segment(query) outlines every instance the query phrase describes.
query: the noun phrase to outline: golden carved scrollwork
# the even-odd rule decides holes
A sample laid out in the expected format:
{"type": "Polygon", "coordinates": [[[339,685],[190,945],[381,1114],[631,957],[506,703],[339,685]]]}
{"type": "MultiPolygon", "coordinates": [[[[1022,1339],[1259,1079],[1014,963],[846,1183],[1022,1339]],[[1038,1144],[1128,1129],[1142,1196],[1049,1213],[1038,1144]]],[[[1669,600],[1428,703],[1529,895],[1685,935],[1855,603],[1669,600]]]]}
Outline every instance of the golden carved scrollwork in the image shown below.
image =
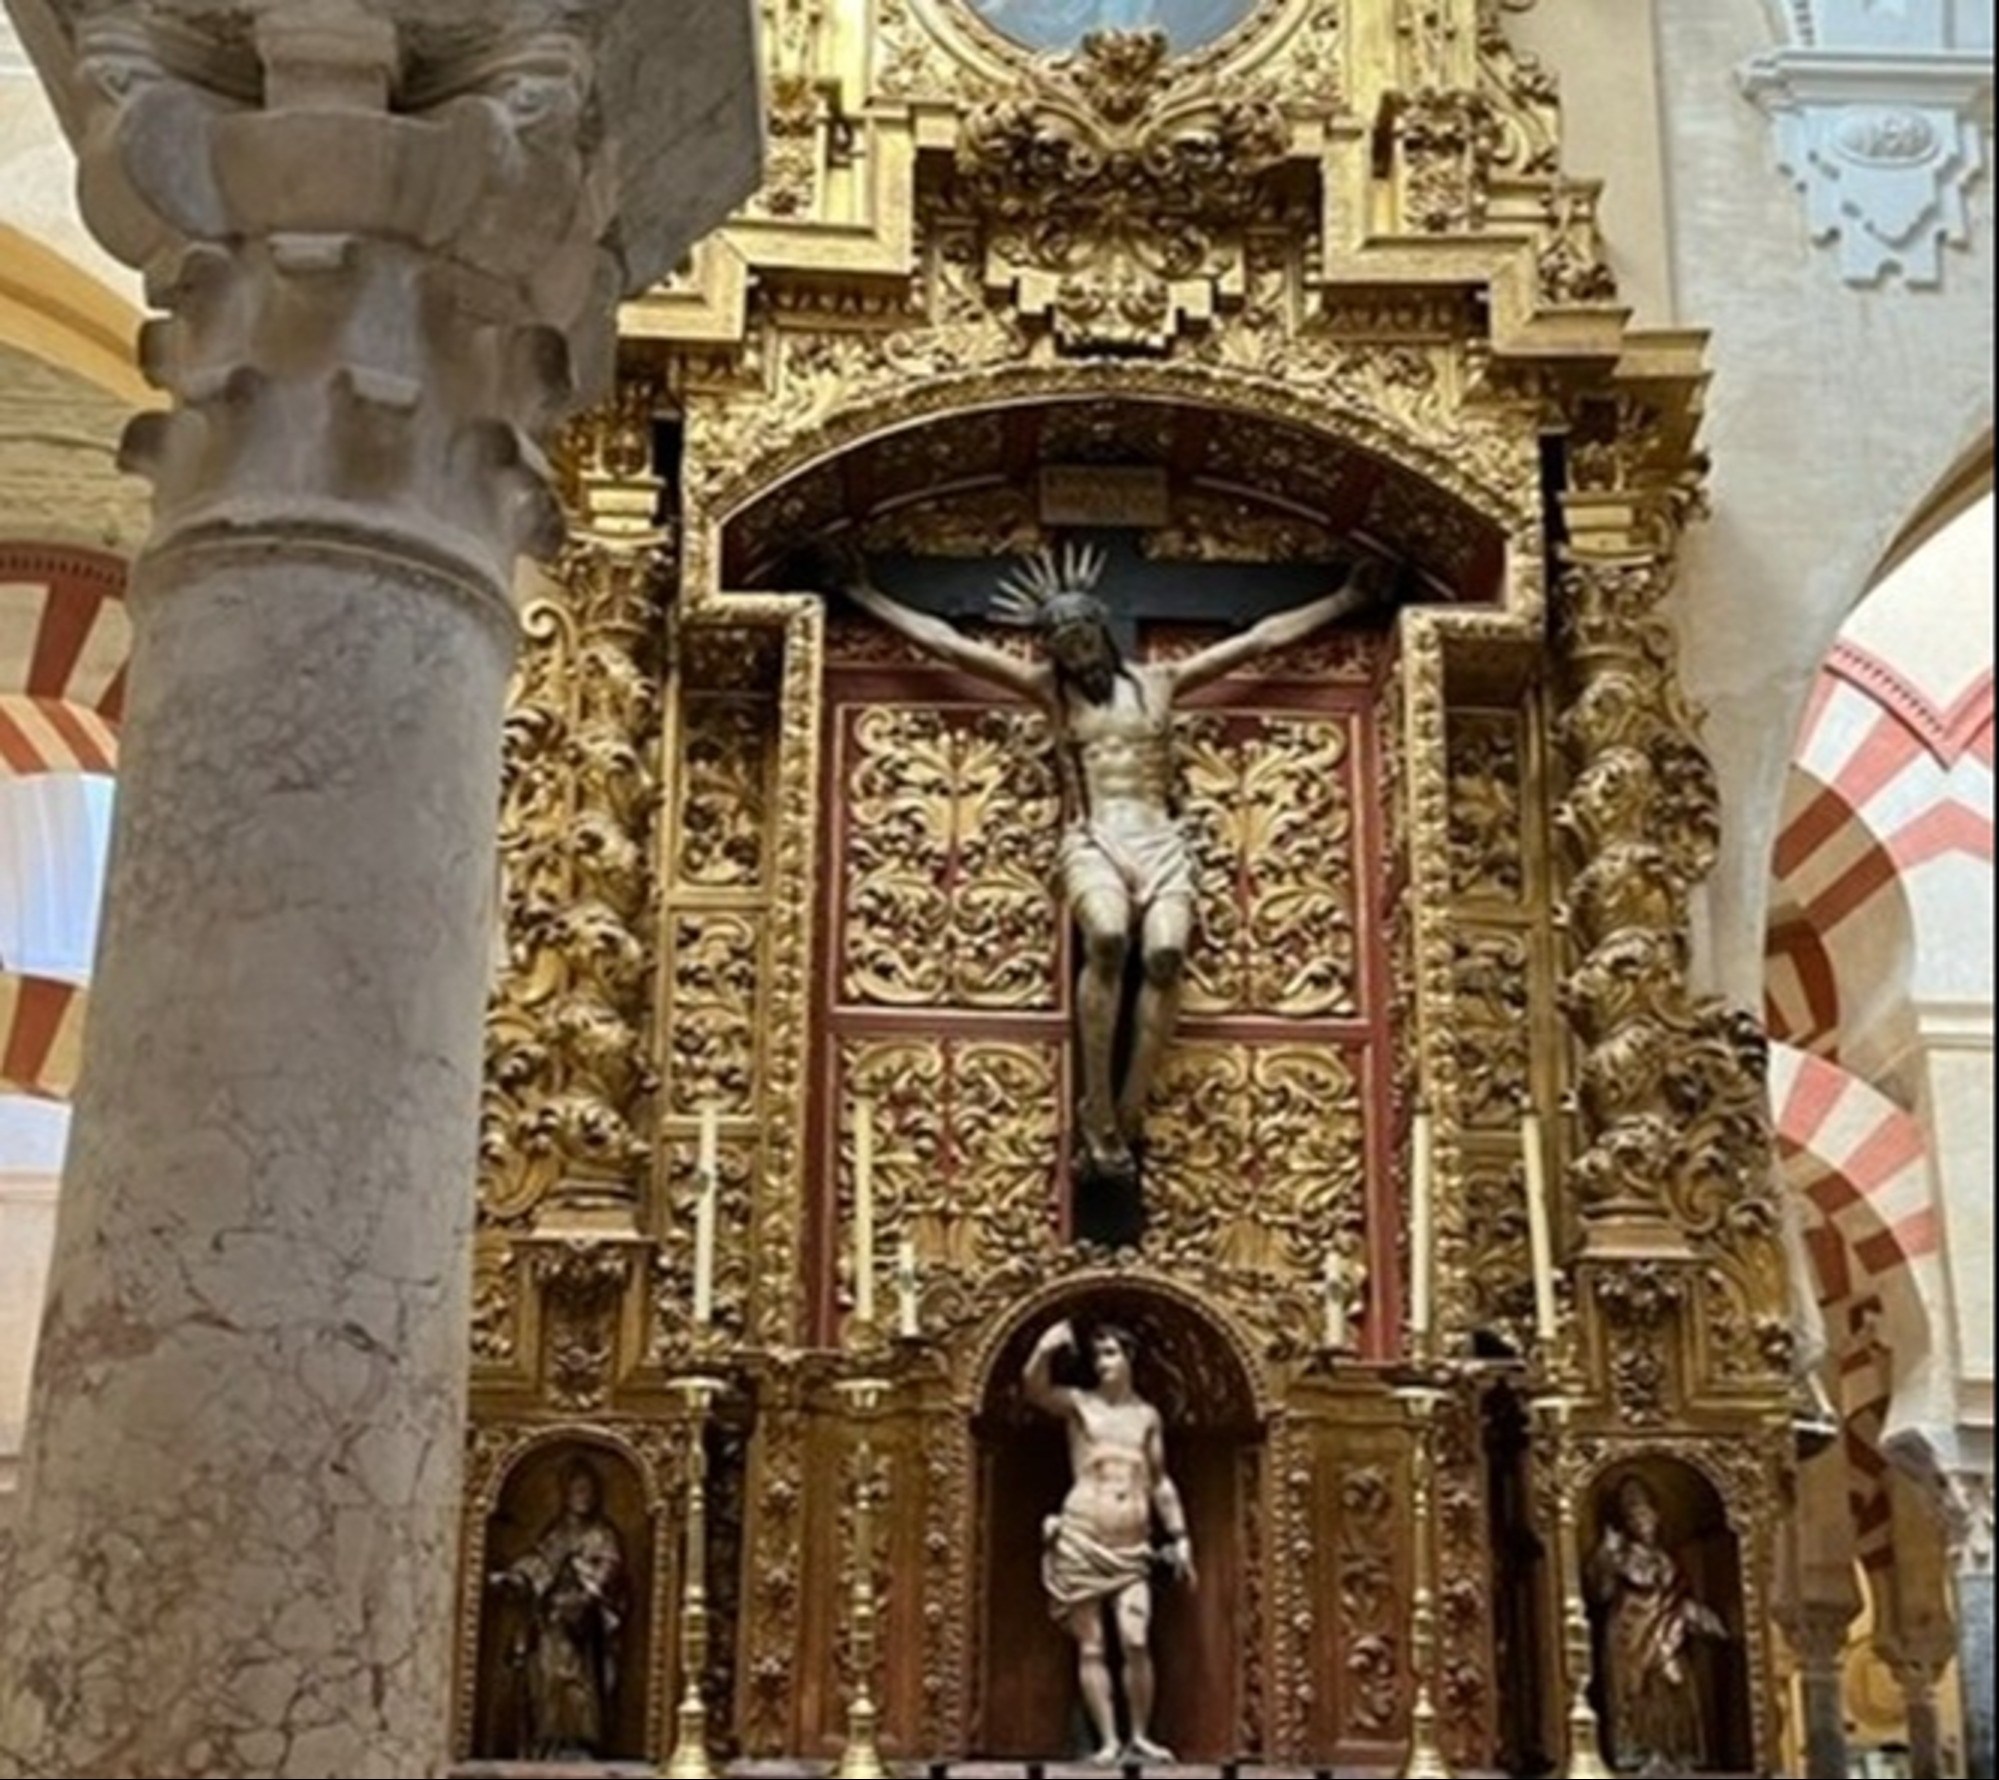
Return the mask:
{"type": "Polygon", "coordinates": [[[725,694],[690,694],[685,701],[675,869],[676,880],[685,885],[717,888],[755,886],[762,881],[766,864],[770,794],[771,714],[768,698],[725,694]]]}
{"type": "Polygon", "coordinates": [[[1362,1110],[1353,1057],[1338,1046],[1324,1043],[1241,1044],[1186,1039],[1171,1051],[1159,1081],[1148,1162],[1149,1192],[1160,1251],[1185,1267],[1205,1269],[1274,1351],[1308,1352],[1318,1340],[1324,1313],[1316,1282],[1328,1252],[1358,1253],[1365,1224],[1362,1110]]]}
{"type": "Polygon", "coordinates": [[[601,1410],[610,1399],[618,1353],[619,1310],[635,1274],[635,1244],[578,1237],[549,1242],[536,1240],[527,1245],[528,1271],[542,1291],[543,1387],[550,1402],[561,1410],[577,1413],[601,1410]]]}
{"type": "Polygon", "coordinates": [[[1466,712],[1452,716],[1448,733],[1450,789],[1450,844],[1452,891],[1456,897],[1518,903],[1525,891],[1523,740],[1519,718],[1511,712],[1466,712]]]}
{"type": "MultiPolygon", "coordinates": [[[[874,1106],[876,1199],[882,1227],[901,1231],[914,1244],[923,1282],[925,1324],[947,1328],[982,1309],[995,1293],[1027,1288],[1054,1242],[1060,1111],[1065,1104],[1060,1043],[913,1037],[851,1038],[841,1046],[842,1206],[851,1204],[854,1104],[865,1097],[874,1106]]],[[[877,1301],[886,1303],[893,1288],[885,1256],[878,1255],[877,1301]]]]}
{"type": "Polygon", "coordinates": [[[1586,1047],[1581,1086],[1593,1140],[1573,1172],[1586,1217],[1660,1219],[1679,1141],[1667,1081],[1673,1050],[1688,1021],[1684,949],[1689,891],[1712,859],[1716,805],[1710,771],[1696,746],[1672,676],[1673,640],[1661,607],[1671,571],[1657,559],[1576,563],[1561,578],[1565,639],[1578,681],[1561,725],[1575,777],[1556,820],[1575,852],[1567,915],[1582,956],[1564,986],[1564,1003],[1586,1047]],[[1674,780],[1682,771],[1707,794],[1697,803],[1674,780]]]}
{"type": "Polygon", "coordinates": [[[1338,1515],[1334,1565],[1336,1606],[1343,1670],[1343,1730],[1362,1739],[1385,1739],[1394,1733],[1404,1708],[1402,1589],[1397,1574],[1400,1519],[1396,1510],[1400,1482],[1388,1464],[1369,1463],[1350,1466],[1337,1475],[1338,1515]]]}
{"type": "Polygon", "coordinates": [[[735,1711],[744,1755],[752,1757],[783,1755],[793,1746],[798,1620],[803,1608],[807,1546],[807,1448],[811,1425],[810,1398],[829,1372],[824,1357],[777,1349],[761,1357],[753,1379],[759,1411],[749,1450],[746,1537],[749,1542],[735,1711]]]}
{"type": "MultiPolygon", "coordinates": [[[[1687,982],[1690,891],[1712,864],[1719,838],[1718,792],[1674,671],[1675,643],[1663,608],[1670,576],[1664,559],[1641,557],[1576,560],[1562,576],[1562,634],[1574,679],[1561,727],[1574,778],[1556,819],[1572,850],[1567,913],[1580,958],[1563,985],[1563,1004],[1585,1047],[1578,1084],[1590,1143],[1571,1171],[1582,1214],[1598,1232],[1663,1227],[1702,1258],[1692,1278],[1671,1281],[1675,1304],[1692,1291],[1717,1315],[1703,1321],[1700,1356],[1707,1384],[1768,1390],[1783,1374],[1790,1352],[1772,1182],[1763,1039],[1753,1018],[1692,994],[1687,982]]],[[[1649,1406],[1663,1393],[1649,1345],[1638,1340],[1622,1359],[1624,1395],[1649,1406]]],[[[1605,1315],[1629,1328],[1640,1294],[1637,1276],[1623,1286],[1605,1279],[1605,1315]]]]}
{"type": "Polygon", "coordinates": [[[1467,1158],[1464,1188],[1466,1207],[1472,1327],[1498,1335],[1516,1353],[1528,1352],[1534,1312],[1531,1263],[1523,1171],[1516,1154],[1502,1160],[1474,1153],[1467,1158]]]}
{"type": "Polygon", "coordinates": [[[971,1008],[1046,1008],[1057,1004],[1061,914],[1054,887],[1061,796],[1047,724],[1039,715],[1013,710],[950,711],[927,706],[868,707],[853,721],[845,798],[851,817],[843,867],[842,994],[847,1001],[895,1006],[947,1005],[971,1008]]]}
{"type": "Polygon", "coordinates": [[[1437,1531],[1439,1667],[1436,1691],[1442,1741],[1453,1761],[1465,1767],[1478,1763],[1492,1744],[1494,1713],[1490,1522],[1483,1483],[1484,1455],[1477,1398],[1461,1392],[1445,1403],[1438,1422],[1436,1503],[1437,1531]]]}
{"type": "Polygon", "coordinates": [[[1078,52],[1042,61],[1016,90],[976,108],[965,119],[955,162],[963,198],[986,225],[989,284],[1012,284],[1020,314],[1047,320],[1066,349],[1164,349],[1181,326],[1204,321],[1240,284],[1240,234],[1259,179],[1291,151],[1291,133],[1282,111],[1268,94],[1226,79],[1161,80],[1168,44],[1160,32],[1099,31],[1086,35],[1078,52]]]}
{"type": "Polygon", "coordinates": [[[513,1223],[538,1212],[611,1208],[633,1217],[648,1155],[643,1113],[656,1084],[649,1048],[653,884],[648,852],[657,792],[652,752],[658,726],[662,535],[652,516],[660,484],[652,472],[649,428],[655,392],[638,382],[574,425],[566,441],[575,524],[553,577],[522,611],[523,648],[504,732],[504,776],[500,828],[507,960],[489,1014],[480,1204],[487,1219],[513,1223]]]}
{"type": "Polygon", "coordinates": [[[731,1113],[751,1113],[755,1108],[758,997],[761,981],[761,930],[753,915],[735,910],[684,910],[673,913],[669,926],[667,1049],[672,1107],[688,1114],[708,1104],[731,1113]]]}
{"type": "Polygon", "coordinates": [[[1482,91],[1432,87],[1415,92],[1393,110],[1399,209],[1404,228],[1415,233],[1474,232],[1484,223],[1491,165],[1500,135],[1492,104],[1482,91]]]}
{"type": "Polygon", "coordinates": [[[1527,1103],[1530,1065],[1529,982],[1530,950],[1526,935],[1511,930],[1459,927],[1452,937],[1453,1047],[1457,1062],[1460,1118],[1466,1126],[1517,1128],[1521,1108],[1527,1103]]]}
{"type": "Polygon", "coordinates": [[[1345,720],[1317,717],[1225,717],[1204,712],[1181,719],[1177,736],[1183,791],[1182,813],[1196,861],[1198,939],[1190,954],[1186,1006],[1191,1013],[1265,1013],[1296,1017],[1351,1015],[1358,1009],[1351,728],[1345,720]]]}

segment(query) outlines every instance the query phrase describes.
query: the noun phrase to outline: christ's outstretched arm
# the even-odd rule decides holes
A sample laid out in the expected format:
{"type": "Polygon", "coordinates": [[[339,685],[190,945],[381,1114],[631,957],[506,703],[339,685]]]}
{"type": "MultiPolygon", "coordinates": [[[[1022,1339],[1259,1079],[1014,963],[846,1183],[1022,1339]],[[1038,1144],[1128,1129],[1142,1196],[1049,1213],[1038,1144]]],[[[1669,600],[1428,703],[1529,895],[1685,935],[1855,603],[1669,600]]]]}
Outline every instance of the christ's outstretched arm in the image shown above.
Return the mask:
{"type": "Polygon", "coordinates": [[[864,609],[932,655],[971,674],[1045,706],[1053,699],[1053,675],[1045,664],[1024,660],[963,634],[946,621],[903,605],[872,584],[858,563],[849,569],[842,581],[844,591],[864,609]]]}
{"type": "Polygon", "coordinates": [[[1309,602],[1271,615],[1239,634],[1222,640],[1172,666],[1174,689],[1187,690],[1212,681],[1248,661],[1302,640],[1326,625],[1373,608],[1387,599],[1389,573],[1375,562],[1362,562],[1351,568],[1339,589],[1309,602]]]}

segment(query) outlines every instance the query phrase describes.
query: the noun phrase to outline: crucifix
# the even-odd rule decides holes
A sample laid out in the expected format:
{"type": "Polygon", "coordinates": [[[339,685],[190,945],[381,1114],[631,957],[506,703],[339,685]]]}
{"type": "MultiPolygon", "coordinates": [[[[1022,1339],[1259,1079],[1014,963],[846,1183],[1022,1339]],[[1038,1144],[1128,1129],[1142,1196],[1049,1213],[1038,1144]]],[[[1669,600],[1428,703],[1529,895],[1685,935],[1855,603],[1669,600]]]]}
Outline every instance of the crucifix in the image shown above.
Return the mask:
{"type": "Polygon", "coordinates": [[[924,563],[920,578],[903,566],[893,578],[922,592],[891,598],[857,559],[839,577],[854,602],[927,652],[1046,711],[1059,744],[1065,810],[1059,865],[1066,903],[1082,940],[1075,1023],[1081,1093],[1077,1113],[1077,1234],[1113,1246],[1136,1242],[1144,1227],[1139,1166],[1150,1089],[1177,1018],[1196,895],[1192,856],[1178,813],[1172,722],[1177,699],[1243,664],[1386,602],[1392,579],[1379,563],[1361,559],[1341,567],[1258,567],[1143,563],[1129,544],[1073,539],[1023,559],[995,585],[991,565],[924,563]],[[1249,623],[1178,661],[1135,660],[1140,619],[1249,623]],[[1026,660],[955,628],[955,616],[974,616],[1034,630],[1039,647],[1026,660]],[[1135,992],[1127,992],[1127,961],[1135,952],[1139,966],[1135,992]]]}

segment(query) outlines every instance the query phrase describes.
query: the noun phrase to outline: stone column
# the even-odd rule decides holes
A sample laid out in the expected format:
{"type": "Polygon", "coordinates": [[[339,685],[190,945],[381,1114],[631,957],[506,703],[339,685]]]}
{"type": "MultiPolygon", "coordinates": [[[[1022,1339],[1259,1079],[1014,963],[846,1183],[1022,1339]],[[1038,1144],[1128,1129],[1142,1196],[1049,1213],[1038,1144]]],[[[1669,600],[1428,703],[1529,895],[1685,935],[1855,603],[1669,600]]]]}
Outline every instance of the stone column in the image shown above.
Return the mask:
{"type": "Polygon", "coordinates": [[[1994,1728],[1994,1671],[1995,1665],[1992,1476],[1984,1472],[1960,1473],[1949,1480],[1948,1516],[1958,1638],[1958,1666],[1962,1703],[1964,1774],[1968,1780],[1993,1780],[1995,1769],[1994,1728]]]}
{"type": "MultiPolygon", "coordinates": [[[[421,1776],[441,1769],[447,1732],[475,1139],[490,951],[500,716],[515,627],[508,589],[517,550],[560,541],[534,438],[578,393],[577,367],[605,364],[617,292],[658,275],[685,243],[661,225],[673,206],[631,184],[671,173],[620,135],[612,99],[636,78],[619,29],[641,12],[668,57],[686,20],[715,31],[720,6],[681,8],[279,0],[236,35],[194,0],[136,8],[75,3],[26,35],[75,59],[45,71],[79,140],[85,215],[169,313],[146,328],[142,362],[175,407],[132,424],[126,456],[154,482],[157,524],[133,576],[134,659],[103,940],[36,1372],[11,1587],[0,1591],[0,1775],[421,1776]]],[[[706,128],[747,150],[701,220],[739,196],[754,152],[744,7],[734,55],[709,70],[706,128]]]]}
{"type": "Polygon", "coordinates": [[[1813,1780],[1844,1780],[1848,1772],[1848,1751],[1843,1704],[1844,1660],[1856,1604],[1842,1601],[1806,1601],[1786,1617],[1785,1629],[1798,1656],[1803,1708],[1805,1774],[1813,1780]]]}
{"type": "Polygon", "coordinates": [[[1944,1780],[1941,1729],[1936,1687],[1943,1668],[1940,1662],[1904,1658],[1893,1662],[1891,1666],[1903,1696],[1910,1752],[1910,1769],[1913,1780],[1944,1780]]]}

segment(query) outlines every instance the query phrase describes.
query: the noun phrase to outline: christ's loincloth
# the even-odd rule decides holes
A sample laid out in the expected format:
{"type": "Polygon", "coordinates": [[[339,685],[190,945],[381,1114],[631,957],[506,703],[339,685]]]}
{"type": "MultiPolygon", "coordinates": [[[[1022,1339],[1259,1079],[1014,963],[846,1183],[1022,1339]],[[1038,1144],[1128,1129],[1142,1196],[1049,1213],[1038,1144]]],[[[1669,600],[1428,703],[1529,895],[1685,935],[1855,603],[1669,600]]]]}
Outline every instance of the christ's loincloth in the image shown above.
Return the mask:
{"type": "Polygon", "coordinates": [[[1111,891],[1128,900],[1135,912],[1143,912],[1166,898],[1193,898],[1195,874],[1184,834],[1173,820],[1161,820],[1156,827],[1137,832],[1104,830],[1089,822],[1076,822],[1067,829],[1061,842],[1060,863],[1065,891],[1072,908],[1088,897],[1111,891]]]}
{"type": "Polygon", "coordinates": [[[1042,1580],[1054,1618],[1066,1618],[1075,1608],[1118,1595],[1130,1586],[1150,1580],[1153,1550],[1147,1543],[1113,1547],[1103,1542],[1088,1528],[1067,1514],[1049,1515],[1043,1524],[1042,1580]]]}

